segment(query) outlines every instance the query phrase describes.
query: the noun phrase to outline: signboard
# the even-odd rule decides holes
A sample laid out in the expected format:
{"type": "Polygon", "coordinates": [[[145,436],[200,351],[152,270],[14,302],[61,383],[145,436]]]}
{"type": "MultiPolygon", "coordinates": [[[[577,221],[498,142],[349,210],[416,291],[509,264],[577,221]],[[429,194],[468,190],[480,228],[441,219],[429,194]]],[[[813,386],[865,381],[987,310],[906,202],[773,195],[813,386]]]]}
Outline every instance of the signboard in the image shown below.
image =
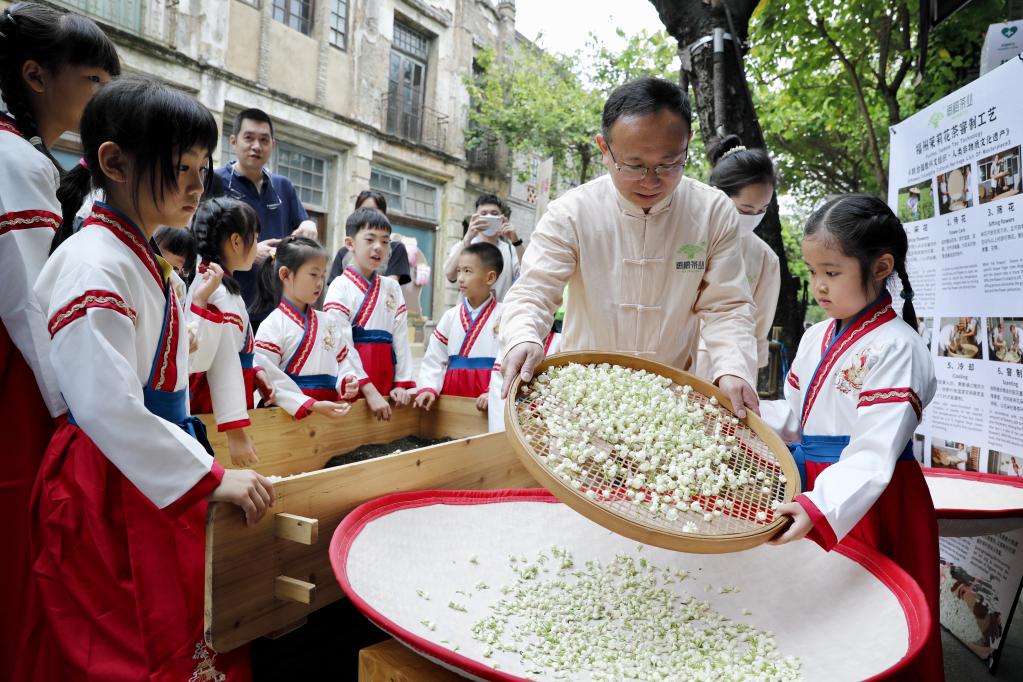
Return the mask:
{"type": "MultiPolygon", "coordinates": [[[[1023,60],[1013,59],[892,128],[889,202],[905,225],[910,241],[908,268],[921,333],[931,349],[938,383],[937,395],[925,411],[913,447],[921,464],[1023,477],[1023,183],[1023,87],[1023,60]]],[[[1023,551],[1018,550],[1021,534],[1005,534],[988,538],[942,539],[943,580],[949,570],[971,578],[976,591],[968,593],[978,613],[997,612],[1006,628],[1023,575],[1023,551]]],[[[996,661],[1002,634],[980,623],[984,638],[974,637],[975,631],[947,622],[945,616],[964,611],[961,604],[944,605],[942,623],[980,654],[996,661]]],[[[950,572],[957,591],[942,590],[943,599],[966,594],[950,572]]]]}
{"type": "Polygon", "coordinates": [[[980,64],[980,74],[983,75],[1012,59],[1017,58],[1023,51],[1023,20],[1010,22],[993,24],[989,26],[982,49],[980,64]]]}

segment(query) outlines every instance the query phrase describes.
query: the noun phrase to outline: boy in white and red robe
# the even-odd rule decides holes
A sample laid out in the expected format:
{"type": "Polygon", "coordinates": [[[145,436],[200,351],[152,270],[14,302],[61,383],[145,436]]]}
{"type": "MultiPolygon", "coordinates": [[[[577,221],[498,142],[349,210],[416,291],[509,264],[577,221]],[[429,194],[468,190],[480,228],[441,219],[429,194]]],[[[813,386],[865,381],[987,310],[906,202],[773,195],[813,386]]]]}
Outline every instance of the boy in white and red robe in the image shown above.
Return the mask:
{"type": "Polygon", "coordinates": [[[360,381],[362,392],[378,416],[387,404],[380,402],[387,395],[398,405],[408,405],[410,389],[414,388],[412,355],[408,335],[407,310],[399,283],[377,274],[377,269],[387,256],[391,229],[386,217],[376,209],[358,209],[347,219],[345,245],[353,254],[352,263],[329,285],[323,310],[331,313],[351,329],[351,335],[367,377],[360,381]]]}
{"type": "Polygon", "coordinates": [[[270,313],[260,325],[255,338],[255,351],[259,366],[283,372],[297,390],[282,385],[271,377],[275,388],[274,402],[299,420],[309,415],[311,406],[318,401],[334,402],[355,397],[357,383],[365,377],[345,326],[332,315],[307,307],[305,313],[283,296],[277,308],[270,313]]]}
{"type": "Polygon", "coordinates": [[[225,472],[212,456],[203,424],[188,412],[187,336],[182,305],[186,289],[165,261],[159,258],[141,230],[115,209],[97,201],[80,232],[70,237],[48,260],[34,289],[47,311],[52,342],[51,357],[68,410],[68,422],[56,431],[42,462],[35,495],[35,519],[41,551],[33,568],[51,629],[70,668],[91,679],[182,679],[221,672],[248,677],[247,651],[218,655],[205,646],[202,627],[206,499],[220,484],[225,472]]]}
{"type": "Polygon", "coordinates": [[[477,401],[477,407],[481,412],[487,409],[489,387],[500,345],[497,335],[501,314],[501,304],[497,302],[492,289],[503,268],[502,254],[491,244],[481,242],[466,247],[459,257],[457,268],[457,281],[462,297],[458,304],[444,313],[430,339],[417,381],[416,406],[428,409],[439,395],[470,397],[477,401]]]}

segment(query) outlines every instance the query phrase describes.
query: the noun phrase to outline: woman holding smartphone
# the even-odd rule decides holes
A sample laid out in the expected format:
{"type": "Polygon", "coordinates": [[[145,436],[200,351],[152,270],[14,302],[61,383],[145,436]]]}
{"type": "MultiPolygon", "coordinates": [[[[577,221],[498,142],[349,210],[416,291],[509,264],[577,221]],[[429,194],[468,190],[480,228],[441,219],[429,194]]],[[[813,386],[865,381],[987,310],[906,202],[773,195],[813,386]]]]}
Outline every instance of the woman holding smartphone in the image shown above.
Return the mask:
{"type": "Polygon", "coordinates": [[[470,218],[463,239],[452,246],[445,263],[445,275],[450,283],[456,282],[458,259],[463,249],[473,243],[482,242],[490,243],[497,247],[503,257],[503,269],[493,288],[497,301],[501,301],[519,274],[519,265],[524,249],[523,241],[518,236],[507,217],[503,213],[503,204],[496,195],[481,195],[476,202],[476,211],[470,218]]]}

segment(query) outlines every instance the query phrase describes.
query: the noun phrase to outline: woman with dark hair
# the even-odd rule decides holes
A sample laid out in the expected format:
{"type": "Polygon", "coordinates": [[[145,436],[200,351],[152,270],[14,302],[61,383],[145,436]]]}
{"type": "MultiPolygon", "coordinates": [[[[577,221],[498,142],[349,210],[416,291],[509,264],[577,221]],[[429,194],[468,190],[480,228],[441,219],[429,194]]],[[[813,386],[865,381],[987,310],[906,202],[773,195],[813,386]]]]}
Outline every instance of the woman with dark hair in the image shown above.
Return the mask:
{"type": "MultiPolygon", "coordinates": [[[[734,203],[738,216],[739,244],[746,276],[755,306],[755,324],[754,331],[757,343],[757,368],[766,367],[769,359],[769,336],[778,302],[780,287],[780,264],[776,254],[754,231],[765,215],[773,198],[777,182],[773,162],[763,149],[746,149],[738,136],[730,135],[723,138],[711,152],[713,165],[708,184],[723,191],[734,203]]],[[[708,378],[711,371],[709,355],[701,340],[695,374],[708,378]]]]}
{"type": "Polygon", "coordinates": [[[203,634],[204,548],[207,501],[229,502],[241,508],[249,524],[256,524],[273,502],[273,484],[252,470],[225,469],[214,460],[203,423],[188,412],[188,347],[183,306],[185,287],[152,245],[152,235],[160,225],[185,229],[195,212],[210,174],[219,132],[213,115],[193,98],[154,80],[122,77],[96,94],[82,115],[81,136],[86,164],[69,173],[61,189],[68,206],[77,205],[92,186],[103,191],[106,201],[95,203],[82,228],[54,251],[39,276],[34,290],[49,319],[50,353],[60,391],[69,409],[68,422],[57,429],[43,458],[35,488],[33,518],[40,551],[33,573],[67,679],[127,680],[249,679],[247,649],[217,655],[205,646],[203,634]]]}
{"type": "MultiPolygon", "coordinates": [[[[399,239],[391,242],[389,255],[386,266],[379,271],[382,275],[396,281],[403,287],[412,282],[410,261],[407,250],[399,239]]],[[[387,201],[383,194],[374,190],[363,190],[357,197],[354,209],[374,208],[387,215],[387,201]]],[[[327,279],[328,286],[336,277],[340,275],[351,261],[350,250],[343,245],[336,254],[331,266],[327,279]]]]}
{"type": "Polygon", "coordinates": [[[22,679],[25,674],[45,678],[46,654],[40,649],[35,624],[41,611],[32,605],[29,575],[31,563],[29,501],[41,457],[53,431],[53,419],[66,411],[49,358],[49,336],[45,319],[30,291],[47,257],[55,229],[60,225],[61,213],[56,195],[61,169],[48,150],[64,131],[78,132],[83,109],[97,88],[121,72],[114,45],[92,20],[37,4],[19,2],[0,12],[0,92],[9,112],[0,114],[0,271],[4,280],[0,292],[0,395],[8,420],[17,426],[6,436],[4,485],[0,488],[0,512],[8,523],[9,550],[0,570],[0,679],[22,679]],[[15,663],[20,663],[26,670],[15,672],[15,663]]]}

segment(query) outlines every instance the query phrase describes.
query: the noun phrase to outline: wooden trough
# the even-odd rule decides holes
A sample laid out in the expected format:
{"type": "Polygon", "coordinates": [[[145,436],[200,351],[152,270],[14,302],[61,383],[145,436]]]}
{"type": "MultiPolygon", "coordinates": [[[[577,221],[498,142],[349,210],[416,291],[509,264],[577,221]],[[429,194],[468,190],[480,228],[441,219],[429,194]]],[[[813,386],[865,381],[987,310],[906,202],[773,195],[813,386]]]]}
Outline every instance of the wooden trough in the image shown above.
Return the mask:
{"type": "MultiPolygon", "coordinates": [[[[248,429],[261,461],[253,468],[266,475],[287,477],[275,482],[276,502],[274,508],[255,527],[248,528],[236,506],[220,502],[211,505],[207,520],[205,619],[205,637],[210,647],[219,652],[229,651],[259,637],[287,631],[302,624],[308,614],[343,597],[329,563],[328,548],[334,530],[345,515],[360,504],[388,493],[421,489],[494,489],[536,486],[535,480],[523,469],[503,433],[487,434],[487,416],[476,411],[473,399],[443,397],[430,412],[410,408],[395,409],[390,422],[377,422],[361,400],[341,421],[313,415],[299,422],[278,408],[251,410],[252,426],[248,429]],[[332,456],[369,443],[385,443],[412,435],[430,439],[449,437],[460,440],[337,467],[321,469],[332,456]]],[[[217,432],[213,419],[204,415],[219,462],[231,468],[225,436],[217,432]]]]}

